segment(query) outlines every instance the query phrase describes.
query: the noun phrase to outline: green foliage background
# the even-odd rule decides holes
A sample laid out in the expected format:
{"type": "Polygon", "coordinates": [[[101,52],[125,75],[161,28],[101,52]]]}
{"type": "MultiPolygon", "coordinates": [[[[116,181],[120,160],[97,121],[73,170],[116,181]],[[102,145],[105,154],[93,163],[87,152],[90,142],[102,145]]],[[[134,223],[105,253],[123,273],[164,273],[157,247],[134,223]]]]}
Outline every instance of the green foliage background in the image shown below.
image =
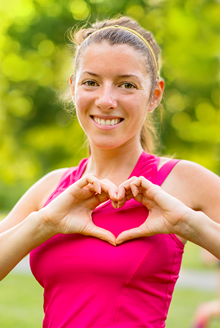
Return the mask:
{"type": "Polygon", "coordinates": [[[68,116],[58,101],[58,94],[67,88],[68,77],[72,74],[72,54],[67,45],[68,40],[65,34],[68,28],[120,14],[125,14],[134,18],[145,28],[152,31],[162,50],[162,63],[161,76],[165,79],[166,89],[163,101],[165,112],[162,130],[162,154],[176,154],[176,157],[191,160],[201,164],[218,174],[220,173],[220,92],[219,88],[220,72],[219,68],[220,56],[219,32],[220,2],[215,0],[69,0],[12,0],[1,2],[0,13],[1,17],[0,32],[1,79],[0,140],[0,210],[5,211],[11,208],[16,201],[29,186],[46,173],[57,168],[77,165],[80,159],[87,155],[83,133],[76,119],[68,116]]]}

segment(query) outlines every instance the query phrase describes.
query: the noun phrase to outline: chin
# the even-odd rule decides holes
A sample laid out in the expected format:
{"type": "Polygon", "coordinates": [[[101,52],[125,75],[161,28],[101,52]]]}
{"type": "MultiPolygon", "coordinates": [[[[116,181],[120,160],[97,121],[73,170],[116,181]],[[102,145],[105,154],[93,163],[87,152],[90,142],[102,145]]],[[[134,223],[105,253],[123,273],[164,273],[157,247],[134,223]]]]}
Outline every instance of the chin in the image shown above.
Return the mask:
{"type": "Polygon", "coordinates": [[[123,144],[109,141],[106,140],[105,142],[104,138],[98,142],[97,141],[95,142],[90,141],[90,144],[96,148],[106,150],[110,149],[108,150],[110,150],[118,148],[122,146],[122,145],[123,144]]]}

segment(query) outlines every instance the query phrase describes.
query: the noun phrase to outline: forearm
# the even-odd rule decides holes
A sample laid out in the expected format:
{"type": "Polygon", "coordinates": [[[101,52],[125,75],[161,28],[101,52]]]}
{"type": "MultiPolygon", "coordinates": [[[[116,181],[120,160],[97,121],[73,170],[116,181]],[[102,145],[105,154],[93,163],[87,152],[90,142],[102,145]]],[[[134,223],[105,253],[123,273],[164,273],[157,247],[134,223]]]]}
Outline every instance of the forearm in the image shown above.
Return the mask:
{"type": "Polygon", "coordinates": [[[41,211],[31,213],[26,219],[19,224],[1,234],[0,235],[0,281],[13,269],[16,264],[32,250],[53,236],[54,234],[50,226],[44,223],[41,211]]]}
{"type": "Polygon", "coordinates": [[[190,209],[189,214],[182,222],[181,228],[178,228],[176,234],[206,249],[207,250],[219,259],[220,259],[220,224],[219,224],[212,220],[202,212],[194,211],[190,209]]]}

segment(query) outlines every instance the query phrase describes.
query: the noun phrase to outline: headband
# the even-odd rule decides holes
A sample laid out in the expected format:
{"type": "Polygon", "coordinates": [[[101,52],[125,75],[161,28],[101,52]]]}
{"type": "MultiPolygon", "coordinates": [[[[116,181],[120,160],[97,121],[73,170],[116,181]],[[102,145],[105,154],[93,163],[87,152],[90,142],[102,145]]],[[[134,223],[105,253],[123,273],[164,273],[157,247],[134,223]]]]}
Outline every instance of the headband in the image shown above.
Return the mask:
{"type": "Polygon", "coordinates": [[[113,26],[108,26],[101,28],[98,30],[97,30],[91,34],[90,35],[104,29],[111,28],[117,28],[126,30],[134,34],[140,38],[147,46],[151,53],[154,60],[156,70],[157,74],[157,78],[159,78],[159,71],[156,58],[153,50],[148,41],[140,34],[136,31],[127,27],[120,25],[111,25],[113,26]]]}

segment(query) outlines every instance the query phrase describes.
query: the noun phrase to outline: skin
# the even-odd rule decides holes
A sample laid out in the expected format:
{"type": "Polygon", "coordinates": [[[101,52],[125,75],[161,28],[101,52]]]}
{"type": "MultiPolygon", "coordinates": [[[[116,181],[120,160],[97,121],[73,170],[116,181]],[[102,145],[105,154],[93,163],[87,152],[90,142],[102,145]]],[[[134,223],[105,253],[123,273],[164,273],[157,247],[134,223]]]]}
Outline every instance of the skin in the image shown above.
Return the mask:
{"type": "Polygon", "coordinates": [[[81,125],[89,139],[92,155],[86,169],[85,173],[93,174],[99,178],[107,178],[118,186],[122,182],[127,179],[141,154],[143,150],[140,143],[140,132],[148,112],[152,112],[157,106],[161,100],[163,92],[164,84],[163,80],[158,80],[153,98],[150,99],[151,84],[149,75],[146,71],[144,58],[138,53],[139,60],[137,60],[137,51],[128,45],[123,45],[111,46],[104,41],[102,44],[96,44],[85,50],[84,55],[81,57],[74,84],[72,78],[70,81],[72,96],[76,109],[77,116],[81,125]],[[124,120],[113,130],[104,130],[96,127],[91,116],[96,116],[100,118],[119,118],[124,120]]]}
{"type": "MultiPolygon", "coordinates": [[[[72,95],[79,121],[82,127],[89,138],[92,149],[97,148],[112,150],[120,149],[129,146],[133,148],[137,148],[139,153],[142,152],[139,140],[139,133],[146,117],[148,111],[154,111],[156,100],[151,102],[150,97],[151,84],[149,75],[147,74],[143,60],[139,61],[136,60],[136,51],[128,45],[121,45],[113,47],[105,43],[93,45],[86,49],[80,61],[76,76],[76,85],[71,84],[72,95]],[[124,120],[113,130],[107,130],[97,129],[90,115],[97,116],[101,118],[119,118],[124,120]]],[[[163,84],[157,100],[161,100],[163,84]]]]}
{"type": "MultiPolygon", "coordinates": [[[[143,177],[127,180],[143,150],[140,143],[140,131],[146,116],[150,114],[160,102],[163,92],[164,84],[161,79],[157,79],[157,85],[152,97],[150,97],[151,86],[150,78],[144,66],[145,59],[134,49],[127,45],[117,45],[111,46],[104,42],[100,44],[92,45],[86,49],[80,60],[75,79],[70,81],[72,96],[80,123],[89,138],[91,150],[91,155],[86,169],[81,179],[68,188],[48,205],[43,207],[49,195],[53,192],[66,169],[57,170],[47,175],[30,188],[0,225],[0,279],[4,278],[17,263],[34,248],[58,233],[79,233],[99,238],[110,243],[115,246],[134,238],[160,233],[175,233],[184,242],[185,238],[207,249],[220,259],[220,225],[216,223],[219,219],[220,207],[219,197],[220,193],[220,182],[218,177],[213,173],[194,163],[182,161],[177,164],[166,179],[161,188],[151,184],[143,177]],[[93,210],[102,203],[110,198],[114,207],[121,207],[131,196],[149,208],[150,214],[145,224],[133,230],[124,232],[116,239],[110,232],[95,226],[92,221],[91,216],[93,210]],[[104,128],[94,121],[94,117],[101,119],[119,119],[120,123],[112,128],[104,128]]],[[[164,157],[160,163],[160,167],[168,160],[164,157]]]]}

